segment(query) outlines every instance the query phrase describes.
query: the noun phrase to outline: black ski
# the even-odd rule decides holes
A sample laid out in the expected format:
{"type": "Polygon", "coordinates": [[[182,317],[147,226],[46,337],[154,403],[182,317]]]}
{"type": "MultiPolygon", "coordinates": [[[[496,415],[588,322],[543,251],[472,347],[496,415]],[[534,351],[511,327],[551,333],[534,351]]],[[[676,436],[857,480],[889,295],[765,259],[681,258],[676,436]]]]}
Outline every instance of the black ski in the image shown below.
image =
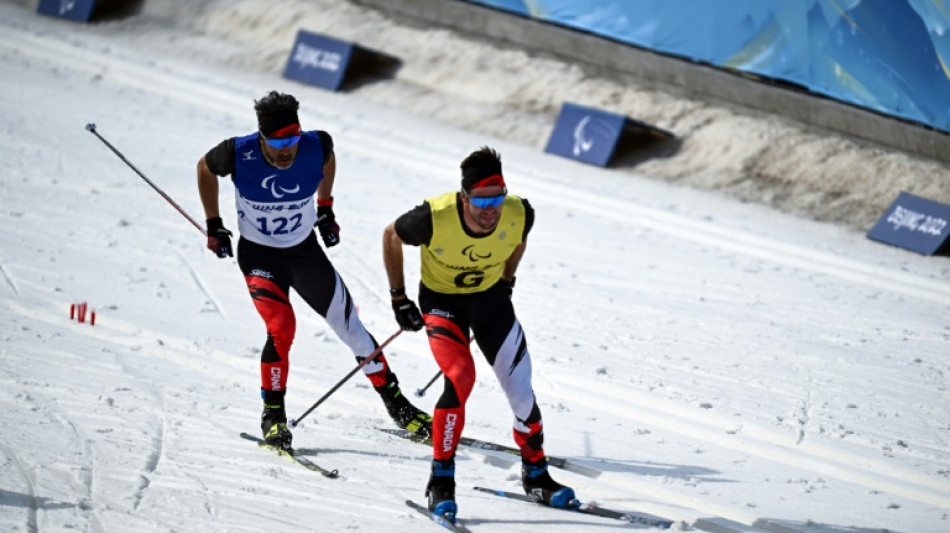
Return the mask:
{"type": "MultiPolygon", "coordinates": [[[[553,509],[575,512],[619,520],[630,523],[648,525],[668,530],[672,525],[673,521],[641,513],[623,512],[605,508],[590,504],[583,504],[579,500],[573,499],[570,507],[549,507],[553,509]]],[[[473,487],[477,490],[501,497],[531,503],[538,503],[525,494],[517,493],[481,487],[473,487]]]]}
{"type": "MultiPolygon", "coordinates": [[[[490,442],[473,439],[464,436],[460,438],[459,444],[476,450],[493,451],[501,452],[518,457],[521,455],[520,450],[516,448],[490,442]]],[[[600,475],[599,471],[575,464],[564,458],[552,456],[547,456],[548,464],[555,467],[577,473],[592,478],[596,478],[600,475]]],[[[380,431],[422,444],[429,445],[433,444],[431,438],[419,436],[404,429],[378,428],[380,431]]]]}
{"type": "Polygon", "coordinates": [[[328,478],[338,478],[338,470],[329,470],[320,466],[306,458],[276,447],[271,445],[266,444],[262,438],[258,437],[243,432],[239,435],[245,439],[257,443],[260,448],[267,449],[275,452],[279,455],[287,458],[299,465],[309,470],[317,472],[328,478]]]}
{"type": "Polygon", "coordinates": [[[406,500],[406,505],[426,516],[434,522],[455,533],[470,533],[470,531],[462,522],[457,519],[453,522],[446,517],[433,513],[426,507],[417,503],[412,500],[406,500]]]}

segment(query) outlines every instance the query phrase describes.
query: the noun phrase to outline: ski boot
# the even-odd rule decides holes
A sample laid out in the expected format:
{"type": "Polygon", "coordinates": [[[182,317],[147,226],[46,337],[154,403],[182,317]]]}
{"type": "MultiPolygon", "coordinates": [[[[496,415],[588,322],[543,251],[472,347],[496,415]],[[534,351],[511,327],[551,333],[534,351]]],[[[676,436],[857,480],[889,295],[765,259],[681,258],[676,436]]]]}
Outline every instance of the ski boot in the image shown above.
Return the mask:
{"type": "Polygon", "coordinates": [[[426,489],[426,494],[429,512],[443,517],[454,523],[457,515],[457,505],[455,501],[454,458],[440,461],[432,460],[432,471],[426,489]]]}
{"type": "Polygon", "coordinates": [[[553,507],[563,508],[570,507],[575,500],[574,490],[553,480],[548,471],[547,457],[535,462],[523,461],[522,476],[522,484],[526,494],[534,501],[553,507]]]}
{"type": "Polygon", "coordinates": [[[264,408],[261,417],[261,426],[264,440],[266,444],[289,453],[293,453],[292,446],[292,435],[287,425],[284,403],[285,391],[267,391],[262,389],[262,397],[264,401],[264,408]]]}
{"type": "Polygon", "coordinates": [[[398,426],[420,437],[428,439],[432,434],[432,416],[418,409],[408,401],[399,388],[397,383],[393,382],[378,388],[377,391],[382,398],[389,414],[398,426]]]}

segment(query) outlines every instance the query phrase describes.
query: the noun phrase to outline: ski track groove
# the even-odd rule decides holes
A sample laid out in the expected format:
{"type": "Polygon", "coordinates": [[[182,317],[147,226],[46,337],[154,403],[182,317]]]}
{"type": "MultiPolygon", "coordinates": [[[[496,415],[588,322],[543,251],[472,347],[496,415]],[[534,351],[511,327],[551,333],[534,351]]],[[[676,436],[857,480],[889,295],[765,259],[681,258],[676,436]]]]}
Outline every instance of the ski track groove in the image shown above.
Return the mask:
{"type": "Polygon", "coordinates": [[[0,262],[0,272],[3,276],[6,282],[11,288],[18,299],[22,299],[19,289],[14,279],[5,266],[3,262],[0,262]]]}
{"type": "Polygon", "coordinates": [[[807,391],[805,399],[801,400],[798,405],[798,415],[797,419],[798,425],[798,437],[796,441],[796,445],[802,444],[805,438],[810,418],[809,414],[811,407],[811,393],[807,391]]]}
{"type": "Polygon", "coordinates": [[[27,515],[26,530],[30,532],[38,532],[38,509],[40,500],[38,496],[35,481],[18,456],[13,451],[0,440],[0,452],[9,457],[18,470],[28,486],[29,492],[28,496],[29,500],[29,505],[27,509],[27,515]]]}
{"type": "Polygon", "coordinates": [[[163,454],[165,434],[165,418],[162,416],[162,421],[158,425],[157,434],[152,436],[152,448],[146,459],[143,472],[140,476],[140,482],[136,492],[133,496],[133,511],[137,512],[151,485],[151,476],[155,474],[163,454]]]}
{"type": "MultiPolygon", "coordinates": [[[[97,483],[97,455],[95,440],[85,435],[70,418],[61,412],[61,407],[54,409],[50,407],[51,403],[58,404],[56,399],[47,398],[48,401],[44,401],[40,407],[62,426],[69,429],[75,441],[81,443],[82,456],[85,462],[79,466],[79,477],[81,485],[76,492],[85,494],[78,498],[78,506],[94,531],[101,533],[106,533],[98,518],[98,512],[93,502],[97,501],[94,495],[97,483]]],[[[74,485],[71,479],[69,484],[74,485]]]]}
{"type": "Polygon", "coordinates": [[[208,286],[198,274],[196,270],[186,256],[176,249],[176,251],[189,273],[191,278],[199,289],[208,299],[220,317],[226,322],[228,320],[223,310],[223,308],[219,303],[208,286]]]}

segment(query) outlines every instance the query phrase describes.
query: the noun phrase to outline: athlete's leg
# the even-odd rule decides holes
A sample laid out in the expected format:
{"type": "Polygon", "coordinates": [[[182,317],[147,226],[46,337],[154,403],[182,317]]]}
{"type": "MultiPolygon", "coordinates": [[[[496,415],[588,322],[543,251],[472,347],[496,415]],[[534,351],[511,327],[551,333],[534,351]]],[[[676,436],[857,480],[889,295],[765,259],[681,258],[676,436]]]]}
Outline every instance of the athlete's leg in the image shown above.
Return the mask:
{"type": "Polygon", "coordinates": [[[267,338],[261,354],[261,386],[263,391],[283,391],[286,386],[289,369],[289,351],[294,338],[296,325],[295,316],[288,296],[289,280],[284,263],[279,254],[272,249],[241,239],[238,248],[238,263],[243,273],[253,302],[266,327],[267,338]]]}
{"type": "MultiPolygon", "coordinates": [[[[374,337],[366,330],[357,313],[356,305],[342,279],[316,241],[315,236],[311,236],[308,240],[294,248],[292,257],[293,277],[292,286],[308,305],[323,317],[334,332],[360,361],[375,351],[379,346],[374,337]]],[[[393,386],[397,381],[396,377],[390,370],[384,354],[379,354],[374,360],[363,367],[363,371],[374,387],[393,386]]]]}
{"type": "MultiPolygon", "coordinates": [[[[374,337],[366,330],[357,313],[356,305],[342,279],[317,243],[314,234],[308,240],[293,249],[293,287],[304,300],[318,313],[323,316],[336,335],[345,343],[360,363],[380,347],[374,337]]],[[[361,369],[383,401],[388,413],[399,427],[424,437],[431,436],[431,416],[415,407],[403,394],[398,384],[398,378],[391,370],[384,354],[381,352],[361,369]]]]}
{"type": "Polygon", "coordinates": [[[575,498],[574,491],[551,478],[543,448],[543,424],[540,411],[536,402],[531,383],[531,369],[530,356],[524,334],[507,293],[497,285],[485,292],[473,307],[472,330],[506,395],[515,417],[513,432],[514,439],[521,451],[522,461],[522,485],[526,494],[534,500],[555,507],[568,507],[575,498]]]}
{"type": "Polygon", "coordinates": [[[285,393],[289,370],[289,353],[295,332],[295,316],[287,296],[289,283],[285,263],[279,252],[241,239],[238,246],[238,260],[255,307],[264,321],[267,332],[267,339],[261,354],[261,391],[264,407],[261,417],[261,429],[266,442],[286,450],[291,450],[292,436],[286,425],[285,393]]]}
{"type": "Polygon", "coordinates": [[[465,304],[458,305],[468,297],[439,295],[423,289],[419,298],[431,350],[438,365],[444,376],[444,390],[436,404],[433,414],[433,456],[435,460],[449,460],[453,458],[465,424],[465,405],[475,383],[475,367],[468,340],[469,317],[465,304]]]}
{"type": "Polygon", "coordinates": [[[473,305],[472,328],[475,339],[493,370],[506,396],[514,416],[513,437],[521,450],[523,459],[533,462],[543,458],[543,426],[540,411],[536,402],[532,386],[532,369],[530,356],[523,330],[515,315],[510,298],[496,286],[480,295],[478,302],[473,305]]]}

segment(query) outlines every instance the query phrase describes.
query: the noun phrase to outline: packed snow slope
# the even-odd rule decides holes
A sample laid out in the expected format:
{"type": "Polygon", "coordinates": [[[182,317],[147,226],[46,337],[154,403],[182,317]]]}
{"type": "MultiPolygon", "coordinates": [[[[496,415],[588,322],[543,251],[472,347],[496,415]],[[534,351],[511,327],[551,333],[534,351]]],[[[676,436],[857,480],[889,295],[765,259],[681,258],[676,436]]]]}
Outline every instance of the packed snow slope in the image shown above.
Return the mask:
{"type": "MultiPolygon", "coordinates": [[[[364,377],[352,378],[295,430],[295,444],[310,459],[341,471],[340,480],[320,477],[237,437],[259,427],[259,355],[265,335],[234,259],[219,260],[204,248],[204,237],[84,127],[90,123],[194,218],[203,218],[195,184],[195,162],[225,137],[254,131],[253,100],[275,88],[298,96],[304,125],[333,133],[338,161],[335,209],[342,228],[342,244],[328,252],[360,306],[360,317],[381,341],[395,332],[379,245],[384,225],[423,199],[456,188],[460,158],[486,143],[501,151],[511,192],[529,198],[538,214],[513,297],[534,359],[535,391],[545,419],[547,451],[579,467],[553,473],[588,502],[672,518],[678,529],[791,532],[942,532],[950,528],[950,325],[950,266],[945,258],[926,258],[873,242],[846,225],[829,225],[625,171],[600,169],[544,154],[532,143],[472,128],[421,110],[428,102],[447,102],[465,78],[443,78],[444,95],[394,79],[338,95],[282,79],[277,74],[292,39],[268,30],[295,31],[303,4],[332,21],[363,13],[345,2],[147,2],[139,16],[86,26],[37,17],[25,2],[0,3],[0,225],[0,395],[4,433],[0,443],[0,530],[22,532],[318,531],[413,532],[440,528],[404,505],[407,498],[423,501],[430,450],[376,430],[394,426],[364,377]],[[69,320],[70,304],[87,301],[97,315],[96,326],[69,320]],[[260,27],[228,32],[224,20],[256,20],[260,27]]],[[[457,465],[459,512],[474,531],[611,531],[635,526],[507,501],[469,489],[477,485],[518,491],[517,459],[462,450],[457,465]]],[[[289,415],[298,416],[353,368],[355,361],[320,318],[295,298],[299,319],[289,386],[289,415]]],[[[510,445],[511,414],[488,368],[481,362],[464,434],[510,445]]],[[[423,386],[437,371],[422,333],[403,333],[386,352],[407,393],[423,386]]],[[[439,30],[428,40],[403,28],[419,50],[467,41],[439,30]]],[[[418,282],[416,255],[407,249],[409,285],[418,282]]],[[[430,411],[438,395],[438,385],[416,403],[430,411]]],[[[223,181],[221,206],[230,207],[233,188],[223,181]]],[[[225,210],[225,224],[236,230],[234,212],[225,210]]]]}

